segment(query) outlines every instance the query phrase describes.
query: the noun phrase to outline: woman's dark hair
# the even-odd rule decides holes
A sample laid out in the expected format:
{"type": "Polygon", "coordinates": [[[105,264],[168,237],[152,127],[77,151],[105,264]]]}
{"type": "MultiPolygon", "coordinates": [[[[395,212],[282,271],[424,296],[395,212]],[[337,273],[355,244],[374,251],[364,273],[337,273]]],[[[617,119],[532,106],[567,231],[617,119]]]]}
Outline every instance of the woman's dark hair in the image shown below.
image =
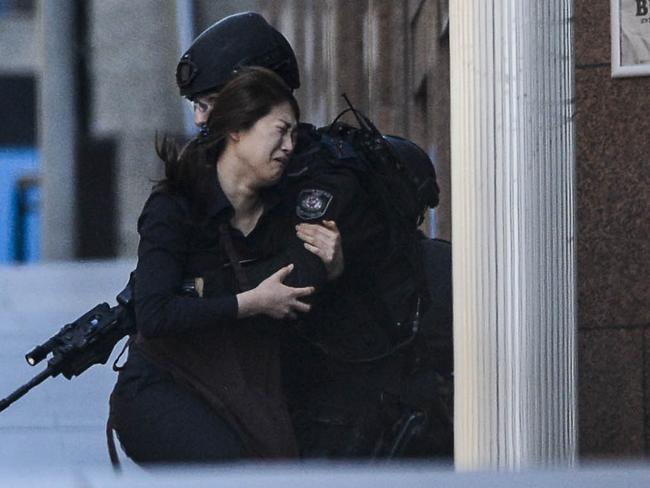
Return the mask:
{"type": "Polygon", "coordinates": [[[269,114],[273,108],[283,103],[289,103],[293,110],[297,120],[299,119],[299,108],[291,90],[279,76],[266,68],[256,67],[243,67],[236,76],[217,93],[209,96],[213,106],[207,124],[207,133],[196,136],[180,150],[176,143],[167,136],[156,142],[156,151],[165,164],[165,180],[161,182],[164,188],[181,193],[188,199],[194,211],[200,213],[205,207],[209,186],[215,183],[211,176],[217,160],[225,148],[228,134],[236,131],[249,129],[261,118],[269,114]]]}

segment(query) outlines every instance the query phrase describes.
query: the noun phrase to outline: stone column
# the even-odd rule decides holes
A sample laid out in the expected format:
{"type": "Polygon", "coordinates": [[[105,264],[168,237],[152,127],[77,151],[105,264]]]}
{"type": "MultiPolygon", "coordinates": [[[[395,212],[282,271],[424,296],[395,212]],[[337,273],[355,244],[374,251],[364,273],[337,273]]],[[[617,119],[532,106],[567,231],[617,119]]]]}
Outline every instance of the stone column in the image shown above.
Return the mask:
{"type": "MultiPolygon", "coordinates": [[[[175,4],[176,8],[176,28],[178,39],[178,58],[189,48],[197,34],[194,25],[195,16],[194,3],[192,0],[176,0],[175,4]]],[[[187,109],[182,111],[185,134],[190,137],[196,133],[196,127],[194,123],[194,115],[191,110],[187,109]]]]}
{"type": "Polygon", "coordinates": [[[368,5],[367,38],[365,50],[365,61],[368,80],[368,94],[369,116],[382,133],[405,136],[408,113],[407,107],[409,94],[406,89],[408,61],[405,26],[406,16],[404,9],[396,9],[393,2],[389,0],[369,0],[368,5]]]}
{"type": "Polygon", "coordinates": [[[301,73],[301,87],[298,94],[302,109],[302,119],[317,126],[322,126],[331,121],[328,108],[329,72],[330,59],[326,58],[326,33],[325,29],[328,24],[328,6],[323,2],[305,2],[304,33],[304,41],[303,58],[298,60],[301,73]]]}
{"type": "Polygon", "coordinates": [[[573,464],[576,456],[576,331],[574,181],[575,164],[574,123],[573,1],[569,0],[484,0],[456,0],[450,4],[452,199],[453,241],[455,369],[455,458],[458,469],[513,469],[573,464]]]}
{"type": "MultiPolygon", "coordinates": [[[[327,3],[323,17],[324,49],[324,62],[326,71],[328,96],[326,109],[329,113],[326,120],[331,120],[347,106],[341,94],[346,94],[356,108],[365,113],[368,111],[368,79],[364,57],[364,45],[366,29],[367,2],[350,2],[343,0],[335,0],[327,3]]],[[[354,117],[347,120],[354,121],[354,117]]]]}
{"type": "Polygon", "coordinates": [[[89,5],[89,35],[91,58],[89,77],[93,88],[92,113],[89,131],[93,138],[110,138],[116,142],[117,152],[115,164],[117,192],[118,256],[132,256],[136,254],[138,239],[136,223],[144,202],[150,191],[154,181],[162,178],[163,167],[154,150],[155,134],[184,134],[183,114],[187,107],[178,94],[174,76],[180,52],[176,27],[176,6],[174,2],[159,2],[155,0],[93,0],[89,5]]]}
{"type": "Polygon", "coordinates": [[[42,68],[39,86],[39,143],[42,165],[41,176],[42,206],[41,210],[42,234],[42,259],[47,260],[68,260],[74,258],[77,244],[76,219],[76,171],[77,115],[75,101],[75,63],[74,52],[75,12],[74,3],[68,1],[58,2],[41,0],[38,5],[41,31],[41,43],[42,68]]]}

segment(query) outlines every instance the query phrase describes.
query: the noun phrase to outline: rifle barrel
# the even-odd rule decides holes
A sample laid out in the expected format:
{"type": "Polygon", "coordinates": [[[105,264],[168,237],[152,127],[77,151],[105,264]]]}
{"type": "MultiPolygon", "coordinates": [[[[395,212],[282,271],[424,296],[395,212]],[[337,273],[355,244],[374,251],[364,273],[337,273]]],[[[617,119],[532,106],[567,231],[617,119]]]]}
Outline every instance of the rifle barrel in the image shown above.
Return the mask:
{"type": "Polygon", "coordinates": [[[16,390],[4,399],[0,400],[0,412],[4,411],[8,407],[35,387],[50,377],[58,374],[53,366],[48,366],[46,369],[34,377],[28,382],[16,390]]]}

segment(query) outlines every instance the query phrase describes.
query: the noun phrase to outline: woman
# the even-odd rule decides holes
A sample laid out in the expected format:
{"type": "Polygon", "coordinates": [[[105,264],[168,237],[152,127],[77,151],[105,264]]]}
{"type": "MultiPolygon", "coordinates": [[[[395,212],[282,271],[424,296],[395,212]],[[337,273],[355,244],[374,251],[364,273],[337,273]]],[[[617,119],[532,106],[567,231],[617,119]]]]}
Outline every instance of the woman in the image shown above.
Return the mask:
{"type": "Polygon", "coordinates": [[[327,279],[327,271],[317,254],[329,254],[315,240],[313,229],[300,230],[307,243],[301,242],[289,227],[289,218],[277,187],[292,151],[299,110],[291,91],[277,75],[263,68],[244,68],[215,98],[207,133],[191,141],[180,154],[166,141],[158,151],[165,164],[166,180],[159,184],[147,201],[138,222],[140,237],[135,283],[135,307],[138,332],[111,398],[111,420],[126,453],[138,463],[171,462],[206,462],[245,457],[272,458],[296,456],[297,450],[281,387],[278,345],[286,326],[272,319],[293,318],[311,307],[303,300],[327,279]],[[202,297],[181,295],[180,284],[208,275],[202,297]],[[260,277],[260,267],[267,271],[260,277]]]}

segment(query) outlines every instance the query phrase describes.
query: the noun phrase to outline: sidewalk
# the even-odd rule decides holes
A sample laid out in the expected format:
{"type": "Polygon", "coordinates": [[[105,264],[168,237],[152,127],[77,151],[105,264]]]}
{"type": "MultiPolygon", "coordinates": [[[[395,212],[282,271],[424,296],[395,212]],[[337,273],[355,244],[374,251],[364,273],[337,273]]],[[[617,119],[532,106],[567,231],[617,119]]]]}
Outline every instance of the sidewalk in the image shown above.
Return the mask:
{"type": "MultiPolygon", "coordinates": [[[[0,266],[0,398],[4,398],[44,369],[44,362],[34,367],[28,365],[24,357],[27,352],[53,335],[64,325],[74,320],[99,303],[107,302],[113,307],[116,294],[123,288],[135,263],[132,259],[118,261],[57,263],[22,266],[0,266]]],[[[109,466],[105,435],[108,396],[116,377],[110,366],[112,360],[106,365],[97,365],[70,381],[61,376],[47,380],[0,413],[0,469],[7,467],[15,468],[51,466],[109,466]]],[[[121,347],[112,352],[114,358],[121,347]]]]}

